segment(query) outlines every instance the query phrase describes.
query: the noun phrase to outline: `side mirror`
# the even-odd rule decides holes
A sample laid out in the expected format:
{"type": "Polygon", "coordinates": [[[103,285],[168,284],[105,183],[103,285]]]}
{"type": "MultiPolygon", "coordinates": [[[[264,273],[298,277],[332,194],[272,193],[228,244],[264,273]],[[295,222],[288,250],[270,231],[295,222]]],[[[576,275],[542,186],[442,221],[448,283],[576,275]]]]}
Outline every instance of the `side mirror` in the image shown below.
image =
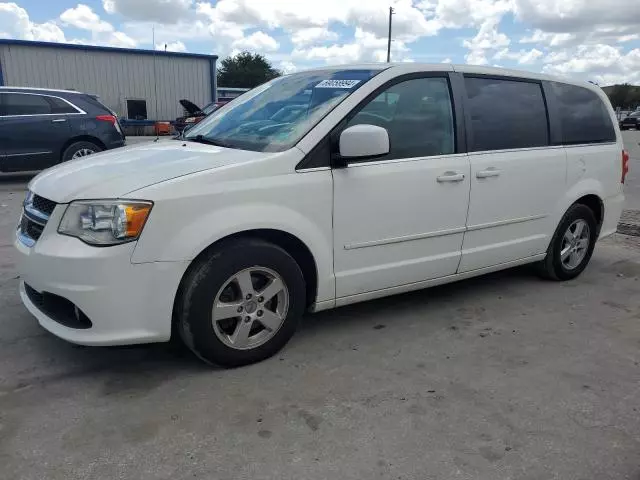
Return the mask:
{"type": "Polygon", "coordinates": [[[389,153],[390,145],[388,133],[386,129],[378,126],[367,124],[359,124],[347,128],[340,134],[339,143],[339,155],[341,162],[345,166],[349,159],[354,159],[373,158],[385,155],[389,153]]]}

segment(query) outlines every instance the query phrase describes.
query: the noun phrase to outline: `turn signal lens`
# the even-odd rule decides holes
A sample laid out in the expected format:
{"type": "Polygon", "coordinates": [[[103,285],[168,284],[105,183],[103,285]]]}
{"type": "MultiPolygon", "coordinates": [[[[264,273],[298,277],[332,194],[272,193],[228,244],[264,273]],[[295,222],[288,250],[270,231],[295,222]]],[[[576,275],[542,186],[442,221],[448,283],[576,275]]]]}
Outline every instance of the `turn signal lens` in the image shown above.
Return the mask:
{"type": "Polygon", "coordinates": [[[128,238],[135,237],[137,238],[141,233],[149,213],[151,209],[151,205],[145,204],[139,205],[128,205],[124,207],[124,211],[126,219],[126,232],[125,236],[128,238]]]}

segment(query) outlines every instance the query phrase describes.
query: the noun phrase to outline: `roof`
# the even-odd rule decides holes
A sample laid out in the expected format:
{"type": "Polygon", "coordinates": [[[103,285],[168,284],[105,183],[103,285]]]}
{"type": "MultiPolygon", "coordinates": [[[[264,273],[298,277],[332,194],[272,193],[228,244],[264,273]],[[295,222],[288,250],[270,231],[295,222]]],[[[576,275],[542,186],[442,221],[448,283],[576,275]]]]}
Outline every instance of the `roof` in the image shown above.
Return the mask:
{"type": "Polygon", "coordinates": [[[214,60],[218,58],[218,55],[199,54],[193,53],[173,52],[156,50],[110,47],[90,45],[62,43],[35,41],[20,40],[12,39],[0,39],[0,45],[35,47],[74,50],[97,51],[117,53],[151,55],[190,58],[196,58],[214,60]]]}
{"type": "Polygon", "coordinates": [[[74,90],[69,90],[50,88],[27,87],[9,86],[0,86],[0,91],[26,91],[49,92],[53,92],[73,94],[85,94],[85,92],[78,91],[74,90]]]}

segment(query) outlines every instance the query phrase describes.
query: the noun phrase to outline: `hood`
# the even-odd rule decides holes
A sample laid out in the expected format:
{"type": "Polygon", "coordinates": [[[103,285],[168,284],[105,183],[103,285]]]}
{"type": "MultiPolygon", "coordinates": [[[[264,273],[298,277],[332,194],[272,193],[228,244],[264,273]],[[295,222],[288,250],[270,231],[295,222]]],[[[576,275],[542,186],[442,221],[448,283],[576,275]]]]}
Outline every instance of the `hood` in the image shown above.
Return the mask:
{"type": "Polygon", "coordinates": [[[186,99],[183,99],[179,101],[179,102],[187,112],[191,115],[197,115],[202,114],[200,107],[199,107],[190,101],[186,99]]]}
{"type": "Polygon", "coordinates": [[[99,199],[118,198],[141,188],[185,175],[229,165],[267,157],[273,154],[233,149],[174,140],[163,140],[103,152],[64,163],[44,171],[34,178],[29,185],[29,189],[41,196],[59,203],[65,203],[79,199],[99,199]]]}

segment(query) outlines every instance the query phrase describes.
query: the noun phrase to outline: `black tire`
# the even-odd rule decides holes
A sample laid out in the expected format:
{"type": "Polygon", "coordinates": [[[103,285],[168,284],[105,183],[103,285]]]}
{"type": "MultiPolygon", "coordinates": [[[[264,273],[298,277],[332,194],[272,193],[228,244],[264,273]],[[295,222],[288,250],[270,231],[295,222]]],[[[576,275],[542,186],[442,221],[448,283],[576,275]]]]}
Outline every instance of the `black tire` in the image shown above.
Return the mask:
{"type": "Polygon", "coordinates": [[[62,155],[62,161],[65,162],[71,160],[76,153],[83,150],[87,150],[93,153],[98,153],[104,149],[95,143],[88,141],[79,141],[73,143],[67,147],[64,151],[62,155]]]}
{"type": "Polygon", "coordinates": [[[185,344],[202,360],[225,367],[236,367],[261,361],[277,353],[292,337],[304,312],[306,303],[306,289],[304,277],[298,264],[286,251],[275,245],[259,239],[243,238],[225,242],[192,266],[183,281],[176,305],[177,321],[177,328],[185,344]],[[264,343],[251,349],[239,350],[226,345],[215,333],[212,321],[212,311],[215,298],[218,292],[230,278],[245,269],[254,267],[265,267],[277,273],[281,278],[289,292],[288,309],[283,323],[272,337],[264,343]]]}
{"type": "Polygon", "coordinates": [[[597,240],[598,226],[593,211],[587,206],[580,204],[575,204],[570,207],[561,220],[553,236],[547,251],[545,259],[537,264],[538,273],[543,277],[551,280],[562,281],[569,280],[575,278],[582,273],[588,264],[592,255],[597,240]],[[571,225],[578,220],[584,220],[587,224],[589,228],[589,244],[585,256],[575,268],[567,269],[561,260],[561,250],[563,242],[563,237],[571,225]]]}

